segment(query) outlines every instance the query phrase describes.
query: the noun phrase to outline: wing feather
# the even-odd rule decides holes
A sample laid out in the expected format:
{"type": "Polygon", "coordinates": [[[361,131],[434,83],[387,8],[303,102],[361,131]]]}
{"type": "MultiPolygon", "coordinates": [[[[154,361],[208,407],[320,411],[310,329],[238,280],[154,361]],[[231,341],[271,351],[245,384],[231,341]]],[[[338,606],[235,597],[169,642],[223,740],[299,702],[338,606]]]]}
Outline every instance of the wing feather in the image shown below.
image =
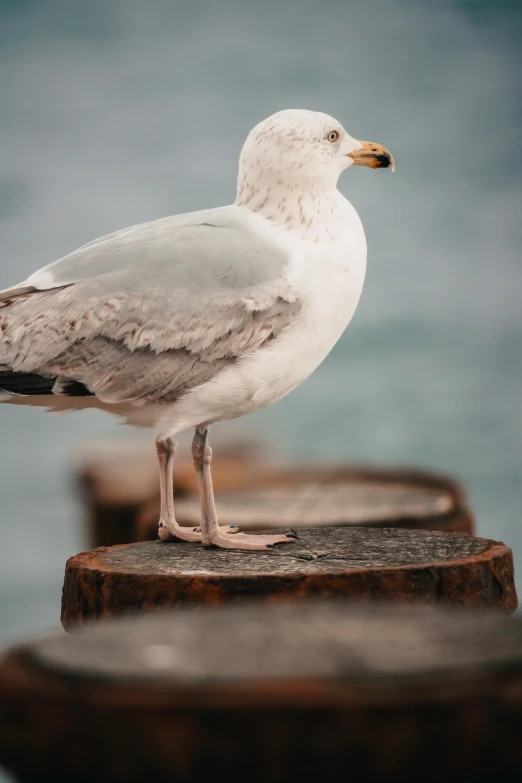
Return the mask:
{"type": "Polygon", "coordinates": [[[97,240],[29,278],[0,301],[0,362],[15,371],[80,382],[105,403],[132,402],[138,405],[150,402],[169,402],[208,379],[241,356],[264,345],[294,321],[302,306],[296,293],[283,274],[289,255],[259,236],[254,228],[230,207],[146,224],[97,240]]]}

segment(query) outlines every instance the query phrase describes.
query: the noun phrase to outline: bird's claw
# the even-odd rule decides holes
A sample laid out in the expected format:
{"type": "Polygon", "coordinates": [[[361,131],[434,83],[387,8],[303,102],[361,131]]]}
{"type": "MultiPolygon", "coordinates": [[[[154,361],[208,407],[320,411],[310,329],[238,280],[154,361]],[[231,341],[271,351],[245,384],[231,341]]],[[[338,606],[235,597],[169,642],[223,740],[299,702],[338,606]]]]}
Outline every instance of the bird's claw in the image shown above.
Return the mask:
{"type": "Polygon", "coordinates": [[[201,542],[202,538],[201,532],[196,529],[181,526],[176,522],[167,523],[160,520],[159,524],[158,533],[159,538],[163,541],[169,541],[177,539],[183,540],[189,542],[201,542]]]}
{"type": "Polygon", "coordinates": [[[208,546],[214,546],[219,548],[249,551],[267,551],[273,549],[275,544],[286,543],[294,543],[297,537],[294,533],[284,534],[251,534],[241,533],[238,525],[220,525],[215,532],[211,532],[209,542],[203,541],[203,535],[200,527],[192,528],[180,526],[177,522],[167,523],[160,520],[158,532],[159,538],[164,541],[178,539],[190,542],[198,542],[208,546]]]}
{"type": "MultiPolygon", "coordinates": [[[[179,525],[177,522],[166,522],[160,521],[158,531],[159,538],[164,541],[171,541],[177,539],[192,542],[203,542],[201,527],[192,528],[179,525]]],[[[224,525],[219,527],[218,534],[229,535],[237,535],[239,531],[239,526],[235,525],[224,525]]]]}
{"type": "Polygon", "coordinates": [[[231,533],[223,533],[221,528],[216,532],[210,535],[210,544],[219,548],[252,551],[266,551],[273,549],[274,545],[282,543],[293,543],[296,537],[294,535],[278,534],[248,534],[237,532],[231,533]]]}

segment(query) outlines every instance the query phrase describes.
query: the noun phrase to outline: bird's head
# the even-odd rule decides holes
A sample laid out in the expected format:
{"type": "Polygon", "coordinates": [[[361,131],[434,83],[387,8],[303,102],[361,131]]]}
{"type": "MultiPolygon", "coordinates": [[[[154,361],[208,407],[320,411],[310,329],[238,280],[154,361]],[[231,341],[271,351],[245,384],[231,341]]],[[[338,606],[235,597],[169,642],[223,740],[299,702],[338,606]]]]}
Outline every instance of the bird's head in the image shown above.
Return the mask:
{"type": "Polygon", "coordinates": [[[275,184],[293,184],[335,187],[339,176],[347,168],[358,165],[373,168],[395,168],[392,154],[380,144],[358,140],[349,135],[338,121],[326,114],[305,110],[285,110],[274,114],[257,125],[248,135],[241,154],[239,166],[239,185],[243,181],[253,188],[256,182],[265,190],[270,180],[275,184]]]}

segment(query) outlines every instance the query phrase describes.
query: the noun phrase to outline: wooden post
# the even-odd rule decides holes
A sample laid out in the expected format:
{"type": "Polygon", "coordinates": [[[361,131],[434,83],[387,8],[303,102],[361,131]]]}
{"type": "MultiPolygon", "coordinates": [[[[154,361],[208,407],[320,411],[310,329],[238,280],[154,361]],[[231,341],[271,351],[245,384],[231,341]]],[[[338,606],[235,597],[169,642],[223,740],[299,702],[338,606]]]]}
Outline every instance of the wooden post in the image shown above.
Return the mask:
{"type": "Polygon", "coordinates": [[[271,552],[236,552],[180,542],[144,542],[99,549],[74,556],[67,561],[62,602],[62,623],[67,630],[96,618],[181,606],[185,604],[212,604],[256,598],[270,602],[319,596],[418,602],[443,602],[469,607],[496,607],[511,613],[517,606],[511,550],[504,544],[463,534],[405,530],[397,528],[343,528],[298,530],[297,542],[276,547],[271,552]]]}
{"type": "MultiPolygon", "coordinates": [[[[295,529],[314,527],[341,526],[396,527],[411,529],[474,532],[473,519],[462,488],[451,478],[426,472],[374,468],[293,466],[289,465],[272,471],[265,470],[256,476],[252,469],[247,477],[251,487],[244,488],[244,480],[232,491],[216,493],[216,500],[221,524],[239,524],[242,529],[252,531],[288,526],[295,529]]],[[[135,540],[154,540],[157,536],[158,500],[145,504],[138,516],[135,540]]],[[[176,516],[180,524],[188,526],[199,525],[200,505],[198,496],[187,494],[176,505],[176,516]]]]}
{"type": "MultiPolygon", "coordinates": [[[[473,518],[461,486],[450,477],[423,471],[347,466],[316,466],[288,464],[273,465],[260,459],[259,444],[226,442],[214,450],[213,478],[221,524],[240,524],[246,531],[285,526],[300,527],[343,525],[399,527],[474,533],[473,518]]],[[[158,473],[153,443],[140,440],[96,442],[85,448],[79,461],[78,480],[88,517],[90,546],[107,546],[141,540],[156,540],[159,514],[159,490],[158,473]]],[[[180,447],[174,476],[177,516],[181,524],[199,524],[200,505],[197,496],[197,480],[190,455],[180,447]]]]}
{"type": "Polygon", "coordinates": [[[210,610],[170,612],[96,624],[76,634],[54,636],[9,651],[0,662],[0,761],[23,783],[46,780],[111,783],[232,781],[306,783],[336,780],[368,781],[513,780],[522,770],[522,621],[494,613],[445,611],[415,607],[358,607],[342,601],[309,602],[273,606],[253,604],[210,610]]]}

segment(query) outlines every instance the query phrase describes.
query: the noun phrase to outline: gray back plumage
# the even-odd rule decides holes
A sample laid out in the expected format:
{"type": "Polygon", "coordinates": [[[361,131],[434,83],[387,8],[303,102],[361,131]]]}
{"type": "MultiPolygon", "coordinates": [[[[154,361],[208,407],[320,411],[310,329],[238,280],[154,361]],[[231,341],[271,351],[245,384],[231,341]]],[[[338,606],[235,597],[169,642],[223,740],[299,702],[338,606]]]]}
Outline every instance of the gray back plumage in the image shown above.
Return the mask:
{"type": "Polygon", "coordinates": [[[295,292],[282,274],[289,259],[287,253],[260,234],[255,218],[239,207],[227,207],[172,217],[135,226],[95,240],[31,276],[19,289],[0,297],[0,363],[16,371],[37,373],[50,378],[67,379],[81,382],[103,402],[169,402],[208,379],[226,365],[277,336],[282,329],[293,321],[301,307],[295,292]]]}
{"type": "Polygon", "coordinates": [[[109,279],[131,291],[137,275],[140,279],[144,272],[172,288],[208,292],[223,290],[241,290],[274,280],[280,276],[288,257],[277,244],[269,245],[265,235],[261,236],[255,219],[247,211],[234,206],[179,215],[141,224],[115,232],[95,240],[53,263],[29,278],[28,283],[46,271],[52,277],[53,287],[99,279],[101,286],[109,279]]]}

